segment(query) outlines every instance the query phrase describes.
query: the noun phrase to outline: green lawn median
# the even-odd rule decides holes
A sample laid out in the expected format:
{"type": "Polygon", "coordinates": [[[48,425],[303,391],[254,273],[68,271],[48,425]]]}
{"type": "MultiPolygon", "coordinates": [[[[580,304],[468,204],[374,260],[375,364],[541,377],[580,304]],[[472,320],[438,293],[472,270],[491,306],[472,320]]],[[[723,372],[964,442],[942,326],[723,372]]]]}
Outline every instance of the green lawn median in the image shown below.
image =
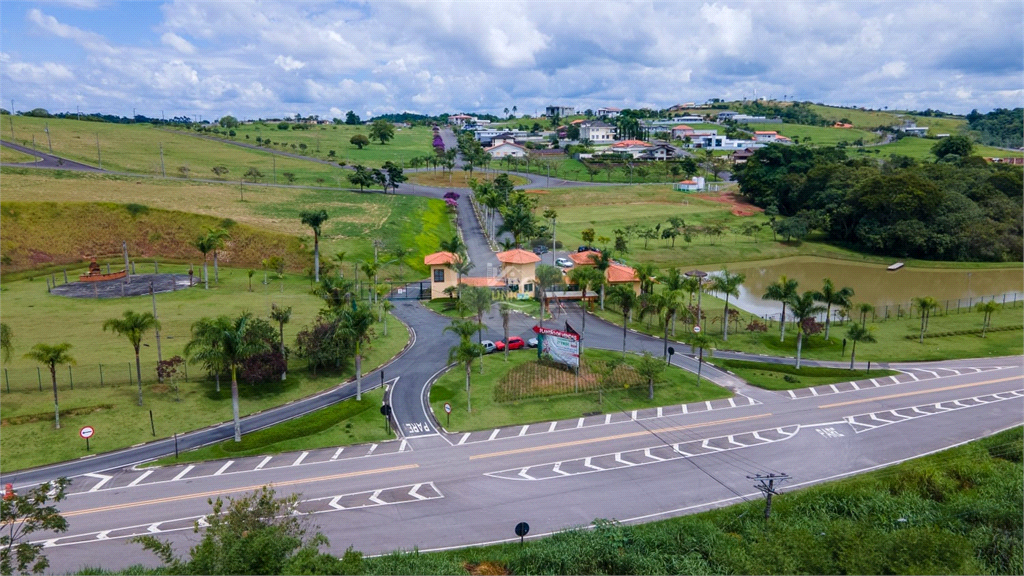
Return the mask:
{"type": "Polygon", "coordinates": [[[798,370],[793,365],[762,362],[743,361],[728,359],[713,359],[709,363],[732,372],[752,385],[769,390],[787,390],[888,376],[900,374],[898,370],[853,370],[838,368],[803,366],[798,370]]]}
{"type": "Polygon", "coordinates": [[[502,353],[484,356],[481,375],[478,361],[473,364],[470,396],[472,411],[467,410],[465,368],[457,366],[440,377],[431,388],[430,404],[441,425],[450,431],[467,431],[580,417],[586,414],[621,412],[667,405],[688,403],[730,397],[731,392],[704,379],[698,385],[694,374],[672,366],[664,371],[654,385],[654,400],[648,400],[648,384],[634,369],[641,357],[631,354],[627,356],[626,364],[608,372],[607,362],[621,357],[621,352],[588,349],[583,352],[583,360],[578,384],[574,374],[566,369],[539,365],[536,350],[524,349],[510,352],[507,364],[502,353]],[[450,424],[443,410],[446,402],[452,405],[450,424]]]}

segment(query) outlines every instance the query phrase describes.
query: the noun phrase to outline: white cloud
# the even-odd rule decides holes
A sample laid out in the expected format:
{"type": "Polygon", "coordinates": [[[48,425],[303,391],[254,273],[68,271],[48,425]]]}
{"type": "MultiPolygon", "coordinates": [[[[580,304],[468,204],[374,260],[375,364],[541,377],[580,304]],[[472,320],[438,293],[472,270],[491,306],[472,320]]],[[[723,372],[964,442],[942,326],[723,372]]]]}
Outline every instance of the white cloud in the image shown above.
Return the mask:
{"type": "Polygon", "coordinates": [[[89,50],[109,53],[113,51],[102,35],[82,30],[76,27],[60,23],[56,18],[43,14],[39,9],[30,9],[26,15],[28,20],[44,31],[62,38],[70,39],[78,43],[85,48],[89,50]]]}
{"type": "Polygon", "coordinates": [[[168,46],[183,54],[191,54],[195,53],[195,47],[185,39],[172,32],[166,32],[161,37],[161,41],[163,44],[168,46]]]}
{"type": "Polygon", "coordinates": [[[75,76],[72,71],[62,64],[47,62],[39,64],[20,62],[9,62],[4,54],[4,74],[11,80],[40,85],[50,84],[57,82],[74,80],[75,76]]]}
{"type": "Polygon", "coordinates": [[[278,55],[273,62],[286,71],[291,71],[304,68],[306,64],[289,56],[278,55]]]}

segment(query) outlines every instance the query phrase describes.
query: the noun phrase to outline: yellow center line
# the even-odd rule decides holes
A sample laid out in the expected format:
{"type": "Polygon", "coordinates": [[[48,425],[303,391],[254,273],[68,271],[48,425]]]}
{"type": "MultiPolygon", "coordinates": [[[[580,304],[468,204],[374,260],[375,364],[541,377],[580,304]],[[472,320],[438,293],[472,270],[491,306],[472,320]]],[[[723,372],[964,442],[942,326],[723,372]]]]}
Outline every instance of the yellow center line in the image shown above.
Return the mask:
{"type": "MultiPolygon", "coordinates": [[[[225,489],[160,498],[136,502],[112,505],[63,513],[65,517],[112,511],[199,498],[204,498],[237,492],[244,492],[258,489],[267,484],[260,484],[244,487],[225,489]]],[[[419,467],[418,463],[399,466],[362,471],[351,472],[311,478],[268,483],[276,487],[318,482],[405,470],[419,467]]]]}
{"type": "Polygon", "coordinates": [[[762,418],[772,416],[771,412],[761,415],[757,415],[721,420],[711,422],[676,426],[646,431],[627,433],[590,439],[580,440],[504,451],[471,456],[470,460],[487,458],[568,447],[628,438],[676,431],[730,423],[762,418]]]}
{"type": "Polygon", "coordinates": [[[1008,381],[1017,380],[1022,379],[1021,375],[1016,376],[973,383],[953,385],[925,390],[893,394],[876,397],[822,405],[817,408],[823,409],[870,402],[916,395],[959,389],[979,386],[1008,381]]]}

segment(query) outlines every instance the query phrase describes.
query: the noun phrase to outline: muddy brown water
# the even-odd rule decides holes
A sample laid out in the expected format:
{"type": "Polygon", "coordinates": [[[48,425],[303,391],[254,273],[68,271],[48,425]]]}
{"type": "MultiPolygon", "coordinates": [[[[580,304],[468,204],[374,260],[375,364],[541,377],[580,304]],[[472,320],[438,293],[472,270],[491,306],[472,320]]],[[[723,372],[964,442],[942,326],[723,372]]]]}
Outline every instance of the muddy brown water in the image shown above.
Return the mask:
{"type": "MultiPolygon", "coordinates": [[[[986,301],[994,297],[1000,302],[1005,294],[1007,303],[1024,300],[1024,271],[1020,268],[990,269],[944,269],[904,267],[896,271],[888,271],[885,265],[860,263],[811,257],[796,257],[769,261],[728,264],[728,270],[746,274],[745,282],[740,288],[738,307],[759,315],[779,315],[780,303],[761,299],[769,285],[784,275],[799,282],[798,291],[821,290],[823,278],[831,278],[837,288],[849,287],[855,290],[854,303],[867,302],[876,306],[880,312],[888,305],[893,311],[898,304],[905,308],[914,297],[930,296],[938,300],[941,307],[967,307],[982,299],[986,301]]],[[[712,274],[723,269],[720,265],[703,268],[712,274]]]]}

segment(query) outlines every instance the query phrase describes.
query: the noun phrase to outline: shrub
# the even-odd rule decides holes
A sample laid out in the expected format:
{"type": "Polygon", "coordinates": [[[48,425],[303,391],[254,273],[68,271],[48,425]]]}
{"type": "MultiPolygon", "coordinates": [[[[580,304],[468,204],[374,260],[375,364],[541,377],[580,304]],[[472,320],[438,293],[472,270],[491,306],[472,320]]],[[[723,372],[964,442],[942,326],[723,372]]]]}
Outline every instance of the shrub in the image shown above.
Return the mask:
{"type": "Polygon", "coordinates": [[[142,204],[134,203],[130,203],[125,205],[125,210],[134,217],[136,217],[142,214],[147,214],[149,210],[148,206],[142,204]]]}

